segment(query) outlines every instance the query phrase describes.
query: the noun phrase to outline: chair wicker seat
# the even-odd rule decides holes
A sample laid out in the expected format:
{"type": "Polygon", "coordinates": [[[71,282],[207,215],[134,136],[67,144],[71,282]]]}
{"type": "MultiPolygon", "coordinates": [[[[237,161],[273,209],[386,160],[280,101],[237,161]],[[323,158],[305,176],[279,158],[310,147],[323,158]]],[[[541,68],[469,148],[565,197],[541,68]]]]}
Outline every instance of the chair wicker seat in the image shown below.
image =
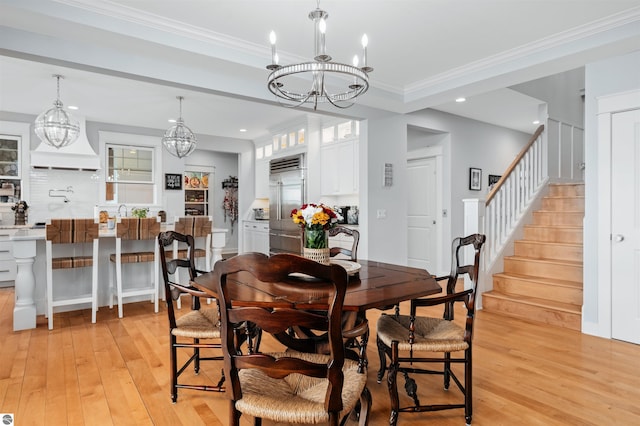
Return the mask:
{"type": "Polygon", "coordinates": [[[176,328],[171,329],[171,334],[178,337],[205,339],[220,339],[219,317],[217,307],[215,308],[202,308],[199,310],[194,310],[187,313],[176,319],[176,328]]]}
{"type": "Polygon", "coordinates": [[[398,341],[398,349],[401,351],[408,351],[413,350],[431,352],[452,352],[465,350],[469,347],[468,343],[464,341],[464,329],[452,321],[437,318],[423,317],[416,317],[414,324],[415,328],[414,342],[410,344],[407,331],[411,323],[409,315],[400,315],[396,317],[391,315],[385,315],[380,317],[377,327],[378,338],[386,345],[390,347],[393,340],[398,341]]]}
{"type": "MultiPolygon", "coordinates": [[[[272,378],[258,369],[244,369],[239,371],[239,377],[242,388],[242,398],[236,401],[236,409],[244,414],[262,418],[268,418],[276,422],[301,423],[317,424],[329,421],[329,414],[326,409],[325,402],[329,382],[324,378],[315,378],[295,373],[280,379],[272,378]],[[265,393],[264,389],[269,389],[269,393],[265,393]]],[[[343,409],[339,416],[343,417],[354,409],[360,397],[367,380],[367,376],[358,372],[358,362],[346,359],[343,367],[344,381],[342,392],[343,409]]],[[[329,362],[330,355],[293,352],[267,354],[275,358],[292,357],[318,363],[329,362]]]]}

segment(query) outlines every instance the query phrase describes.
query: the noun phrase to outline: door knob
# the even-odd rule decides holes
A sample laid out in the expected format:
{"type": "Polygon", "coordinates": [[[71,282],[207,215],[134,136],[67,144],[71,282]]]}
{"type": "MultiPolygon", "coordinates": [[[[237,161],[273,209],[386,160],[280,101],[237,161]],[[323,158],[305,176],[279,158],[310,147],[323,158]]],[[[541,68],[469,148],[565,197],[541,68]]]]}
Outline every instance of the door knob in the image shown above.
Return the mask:
{"type": "Polygon", "coordinates": [[[617,234],[615,237],[615,241],[618,242],[622,242],[624,240],[624,236],[620,234],[617,234]]]}

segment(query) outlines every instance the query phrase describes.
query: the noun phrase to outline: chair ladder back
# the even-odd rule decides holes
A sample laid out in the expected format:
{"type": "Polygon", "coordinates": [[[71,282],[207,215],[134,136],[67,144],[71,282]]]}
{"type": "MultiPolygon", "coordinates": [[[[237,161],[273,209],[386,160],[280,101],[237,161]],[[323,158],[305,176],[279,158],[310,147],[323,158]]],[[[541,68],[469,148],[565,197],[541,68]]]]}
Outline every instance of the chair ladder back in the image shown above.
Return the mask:
{"type": "MultiPolygon", "coordinates": [[[[225,372],[228,379],[232,381],[232,400],[239,400],[242,396],[242,390],[234,383],[238,376],[238,369],[247,368],[259,368],[271,377],[283,377],[292,373],[328,378],[331,382],[327,389],[325,405],[330,412],[339,412],[342,408],[341,394],[343,383],[343,371],[345,352],[341,325],[342,310],[348,279],[346,272],[342,267],[335,265],[326,266],[302,257],[288,254],[279,254],[269,257],[261,253],[246,253],[229,259],[217,262],[213,269],[218,277],[218,300],[220,307],[222,330],[222,343],[225,354],[225,372]],[[237,352],[234,330],[235,325],[242,322],[250,322],[268,332],[282,335],[293,324],[319,329],[329,329],[330,361],[321,363],[313,362],[315,354],[300,354],[296,356],[282,355],[277,359],[270,355],[257,352],[246,354],[237,352]],[[235,306],[230,298],[234,291],[234,287],[242,286],[239,280],[227,276],[239,273],[249,273],[255,280],[266,283],[277,283],[278,287],[283,293],[300,294],[300,283],[290,281],[289,273],[305,273],[331,283],[333,288],[326,286],[330,302],[328,310],[311,312],[296,304],[288,306],[235,306]]],[[[242,275],[243,282],[246,275],[242,275]]]]}

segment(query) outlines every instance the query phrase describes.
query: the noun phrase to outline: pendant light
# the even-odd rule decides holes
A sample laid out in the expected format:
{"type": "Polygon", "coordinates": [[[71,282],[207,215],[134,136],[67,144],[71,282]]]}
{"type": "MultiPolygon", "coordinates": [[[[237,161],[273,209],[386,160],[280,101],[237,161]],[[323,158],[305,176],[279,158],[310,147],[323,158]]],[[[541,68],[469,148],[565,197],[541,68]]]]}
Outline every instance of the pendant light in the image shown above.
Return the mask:
{"type": "Polygon", "coordinates": [[[63,104],[60,100],[60,79],[65,77],[54,73],[53,77],[57,79],[57,97],[53,104],[54,107],[40,114],[35,121],[35,133],[42,141],[56,148],[60,148],[72,144],[78,137],[80,129],[79,122],[70,114],[63,109],[63,104]]]}
{"type": "Polygon", "coordinates": [[[179,158],[185,157],[191,154],[195,150],[197,143],[197,139],[196,137],[189,127],[185,126],[182,117],[182,100],[185,99],[181,96],[176,97],[178,98],[180,105],[180,113],[175,125],[169,128],[165,133],[162,142],[169,153],[179,158]]]}

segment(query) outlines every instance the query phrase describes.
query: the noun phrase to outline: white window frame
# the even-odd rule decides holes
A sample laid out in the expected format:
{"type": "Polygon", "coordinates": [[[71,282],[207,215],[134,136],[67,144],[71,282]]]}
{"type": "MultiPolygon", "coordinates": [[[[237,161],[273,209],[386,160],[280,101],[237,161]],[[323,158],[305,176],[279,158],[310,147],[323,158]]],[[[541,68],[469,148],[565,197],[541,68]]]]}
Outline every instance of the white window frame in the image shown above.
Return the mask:
{"type": "Polygon", "coordinates": [[[99,148],[101,161],[103,162],[100,172],[102,185],[100,185],[100,201],[106,205],[113,205],[122,204],[114,200],[106,200],[106,186],[108,170],[107,164],[108,158],[107,146],[116,145],[125,146],[134,148],[149,149],[153,150],[152,161],[152,174],[153,200],[151,204],[141,204],[141,206],[150,206],[158,203],[161,198],[162,182],[162,152],[158,137],[121,133],[113,132],[99,131],[99,148]]]}

